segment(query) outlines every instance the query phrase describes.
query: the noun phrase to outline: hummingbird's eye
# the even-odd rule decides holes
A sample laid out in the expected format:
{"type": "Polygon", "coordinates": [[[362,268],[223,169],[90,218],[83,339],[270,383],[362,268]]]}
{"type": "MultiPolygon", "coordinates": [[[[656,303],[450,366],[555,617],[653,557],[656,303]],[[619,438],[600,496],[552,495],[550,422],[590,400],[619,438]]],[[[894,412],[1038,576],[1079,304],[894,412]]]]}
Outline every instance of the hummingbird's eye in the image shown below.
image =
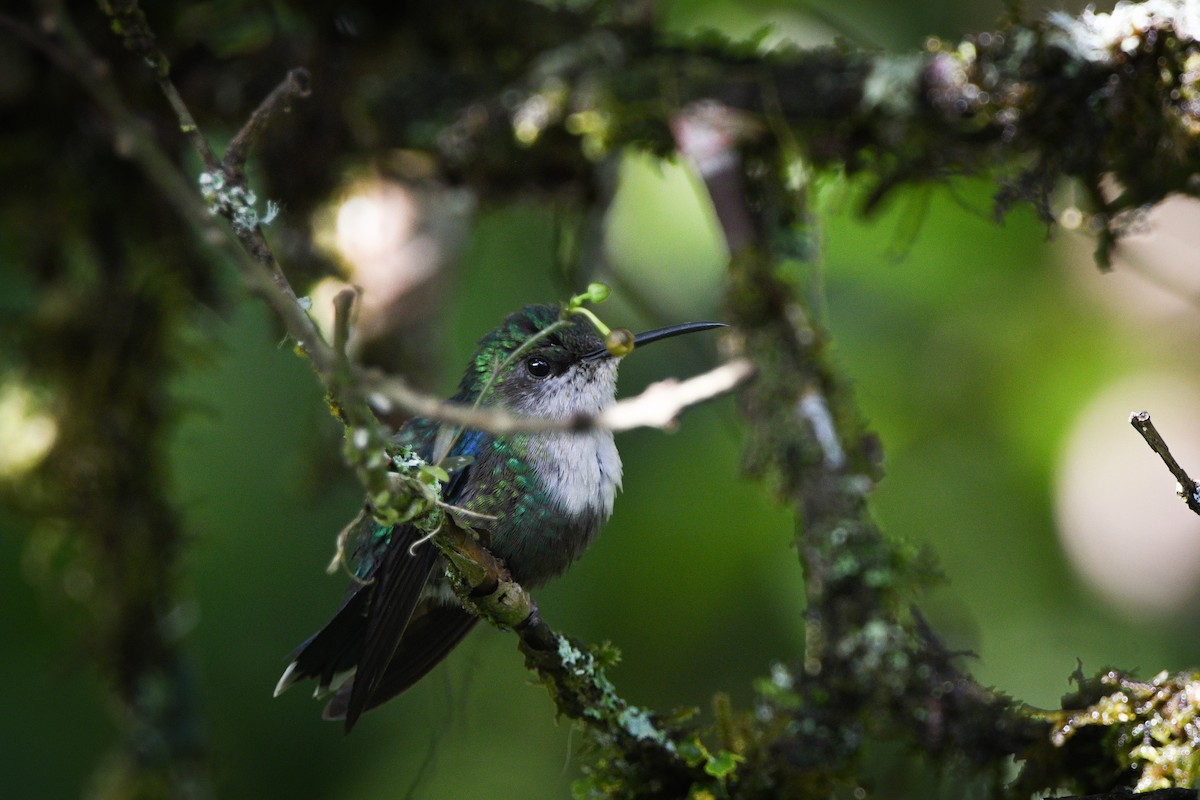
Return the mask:
{"type": "Polygon", "coordinates": [[[549,361],[544,358],[534,356],[527,359],[525,363],[528,373],[535,378],[544,378],[550,375],[552,367],[549,361]]]}

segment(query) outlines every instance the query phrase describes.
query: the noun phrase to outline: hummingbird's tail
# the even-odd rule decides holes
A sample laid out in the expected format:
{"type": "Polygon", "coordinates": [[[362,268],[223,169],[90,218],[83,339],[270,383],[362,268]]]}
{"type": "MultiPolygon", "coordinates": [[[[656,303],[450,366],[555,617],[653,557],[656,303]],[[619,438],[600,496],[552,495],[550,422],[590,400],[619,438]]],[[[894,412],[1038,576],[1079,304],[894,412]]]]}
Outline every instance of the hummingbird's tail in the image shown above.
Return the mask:
{"type": "Polygon", "coordinates": [[[275,687],[274,696],[278,696],[299,681],[316,678],[319,682],[313,697],[320,698],[337,691],[351,678],[356,670],[366,630],[366,610],[368,595],[364,586],[353,593],[325,626],[293,651],[291,661],[275,687]]]}

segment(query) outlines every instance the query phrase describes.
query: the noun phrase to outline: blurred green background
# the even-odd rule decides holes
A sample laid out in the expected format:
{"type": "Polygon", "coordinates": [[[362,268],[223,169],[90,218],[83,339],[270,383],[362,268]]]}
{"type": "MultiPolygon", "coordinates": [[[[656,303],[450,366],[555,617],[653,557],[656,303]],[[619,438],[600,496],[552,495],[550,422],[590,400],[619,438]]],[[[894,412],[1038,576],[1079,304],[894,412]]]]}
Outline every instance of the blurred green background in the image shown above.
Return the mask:
{"type": "MultiPolygon", "coordinates": [[[[1142,607],[1080,577],[1059,537],[1074,432],[1095,398],[1139,375],[1187,377],[1195,373],[1194,348],[1176,345],[1199,332],[1193,290],[1162,271],[1149,250],[1102,275],[1090,262],[1087,238],[1048,230],[1027,207],[992,220],[993,182],[957,179],[949,187],[900,193],[870,221],[856,217],[859,187],[825,175],[819,197],[823,259],[819,269],[795,267],[796,285],[818,303],[866,415],[885,443],[887,475],[873,506],[888,532],[930,546],[948,577],[924,608],[952,646],[978,654],[970,668],[979,679],[1038,706],[1056,704],[1078,659],[1090,673],[1107,663],[1151,672],[1200,665],[1200,646],[1191,635],[1198,608],[1187,580],[1172,591],[1177,602],[1142,607]]],[[[271,699],[287,653],[326,620],[342,596],[343,580],[323,574],[336,533],[361,503],[354,481],[330,461],[339,439],[308,366],[286,346],[263,304],[244,298],[227,314],[202,318],[194,334],[212,358],[180,375],[172,392],[189,410],[172,439],[172,487],[192,539],[183,558],[185,606],[181,611],[212,746],[217,794],[230,797],[421,797],[563,797],[576,776],[570,724],[556,722],[545,692],[531,685],[512,637],[483,626],[440,668],[407,695],[366,716],[350,737],[319,719],[320,707],[299,689],[271,699]]],[[[707,706],[714,691],[726,691],[744,708],[754,679],[802,653],[802,576],[791,544],[792,522],[763,488],[738,476],[739,421],[729,398],[688,413],[676,434],[640,431],[620,436],[626,487],[604,536],[566,577],[537,594],[544,618],[584,641],[612,640],[624,655],[612,678],[629,701],[653,707],[707,706]]],[[[47,588],[31,520],[0,516],[1,632],[0,786],[12,797],[78,796],[111,745],[114,732],[103,688],[74,641],[68,572],[61,594],[47,588]]],[[[719,315],[722,254],[694,180],[681,166],[632,155],[625,160],[608,236],[611,270],[672,319],[647,320],[619,296],[601,308],[607,321],[636,327],[719,315]]],[[[521,304],[556,300],[553,214],[533,205],[479,210],[437,324],[445,331],[444,370],[433,383],[449,394],[478,336],[521,304]]],[[[924,36],[990,28],[1002,11],[1000,3],[739,3],[714,1],[665,3],[664,25],[676,33],[714,26],[744,36],[766,24],[801,41],[828,39],[830,17],[863,40],[902,50],[918,47],[924,36]]],[[[1129,470],[1147,468],[1166,517],[1144,516],[1111,551],[1113,573],[1149,567],[1147,582],[1194,557],[1186,544],[1159,544],[1152,529],[1181,525],[1200,539],[1183,503],[1172,504],[1170,479],[1117,413],[1108,425],[1114,441],[1134,440],[1129,470]]],[[[711,342],[678,339],[630,359],[621,372],[624,395],[660,377],[699,372],[716,358],[711,342]]],[[[1160,399],[1149,382],[1141,401],[1187,404],[1191,385],[1160,399]]],[[[1097,481],[1096,502],[1120,493],[1097,481]]]]}

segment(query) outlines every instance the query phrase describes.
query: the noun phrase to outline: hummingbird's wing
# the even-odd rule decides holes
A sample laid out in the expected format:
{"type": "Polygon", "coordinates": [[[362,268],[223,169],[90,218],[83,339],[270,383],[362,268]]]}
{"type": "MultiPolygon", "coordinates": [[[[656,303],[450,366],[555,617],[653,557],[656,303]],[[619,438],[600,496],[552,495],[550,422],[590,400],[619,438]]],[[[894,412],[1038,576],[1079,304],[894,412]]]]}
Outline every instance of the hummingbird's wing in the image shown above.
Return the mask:
{"type": "MultiPolygon", "coordinates": [[[[349,528],[356,578],[349,595],[334,617],[318,632],[297,649],[275,690],[276,696],[299,680],[314,678],[318,680],[317,697],[336,692],[325,713],[326,718],[343,718],[348,732],[361,714],[402,692],[432,668],[464,637],[476,620],[460,607],[435,598],[423,601],[431,572],[439,562],[437,549],[431,542],[418,543],[424,534],[409,524],[386,529],[364,514],[349,528]]],[[[461,499],[476,454],[485,451],[490,437],[471,430],[456,439],[449,453],[455,463],[443,496],[451,505],[461,499]]],[[[419,455],[431,459],[437,427],[418,419],[401,431],[400,443],[417,446],[419,455]]]]}
{"type": "Polygon", "coordinates": [[[374,584],[363,589],[373,589],[366,612],[366,620],[361,649],[348,700],[345,720],[347,731],[351,730],[361,712],[378,703],[371,702],[397,652],[398,648],[437,558],[438,550],[428,542],[412,548],[420,533],[414,528],[405,526],[393,531],[393,538],[373,574],[374,584]]]}
{"type": "MultiPolygon", "coordinates": [[[[429,602],[418,607],[405,630],[391,661],[360,713],[380,705],[405,691],[418,681],[449,654],[474,626],[478,618],[456,605],[446,605],[429,602]]],[[[329,701],[324,711],[324,718],[331,720],[346,719],[349,725],[355,678],[329,701]]]]}
{"type": "MultiPolygon", "coordinates": [[[[473,626],[476,618],[457,605],[449,606],[436,600],[421,601],[431,572],[438,561],[436,546],[427,542],[412,549],[412,541],[406,536],[391,542],[372,575],[377,586],[369,607],[361,652],[353,678],[334,698],[324,713],[327,718],[339,718],[344,708],[345,727],[348,733],[362,712],[379,705],[409,687],[445,657],[473,626]],[[413,616],[419,602],[423,613],[413,616]]],[[[447,454],[458,462],[444,493],[447,502],[453,504],[459,500],[469,479],[474,456],[490,440],[478,430],[456,436],[447,454]]],[[[438,436],[421,435],[425,443],[419,452],[426,460],[434,459],[438,436]]]]}

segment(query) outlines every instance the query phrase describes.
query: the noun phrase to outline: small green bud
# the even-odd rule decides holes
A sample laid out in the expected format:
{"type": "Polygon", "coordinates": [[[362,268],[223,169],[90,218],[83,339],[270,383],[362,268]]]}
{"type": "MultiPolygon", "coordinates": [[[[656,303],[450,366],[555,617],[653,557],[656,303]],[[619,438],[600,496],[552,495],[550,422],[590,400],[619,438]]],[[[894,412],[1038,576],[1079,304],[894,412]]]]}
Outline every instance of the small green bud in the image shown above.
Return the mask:
{"type": "Polygon", "coordinates": [[[566,308],[569,313],[574,313],[585,310],[582,307],[586,302],[597,303],[603,302],[611,294],[611,290],[608,285],[600,282],[594,282],[589,284],[585,292],[573,296],[568,302],[566,308]]]}
{"type": "Polygon", "coordinates": [[[629,329],[623,328],[617,328],[610,331],[606,337],[605,346],[610,355],[616,357],[621,357],[627,355],[634,350],[635,342],[635,338],[633,333],[629,329]]]}
{"type": "Polygon", "coordinates": [[[594,282],[588,285],[586,294],[589,301],[594,303],[598,303],[602,302],[608,298],[611,292],[610,287],[604,283],[594,282]]]}

